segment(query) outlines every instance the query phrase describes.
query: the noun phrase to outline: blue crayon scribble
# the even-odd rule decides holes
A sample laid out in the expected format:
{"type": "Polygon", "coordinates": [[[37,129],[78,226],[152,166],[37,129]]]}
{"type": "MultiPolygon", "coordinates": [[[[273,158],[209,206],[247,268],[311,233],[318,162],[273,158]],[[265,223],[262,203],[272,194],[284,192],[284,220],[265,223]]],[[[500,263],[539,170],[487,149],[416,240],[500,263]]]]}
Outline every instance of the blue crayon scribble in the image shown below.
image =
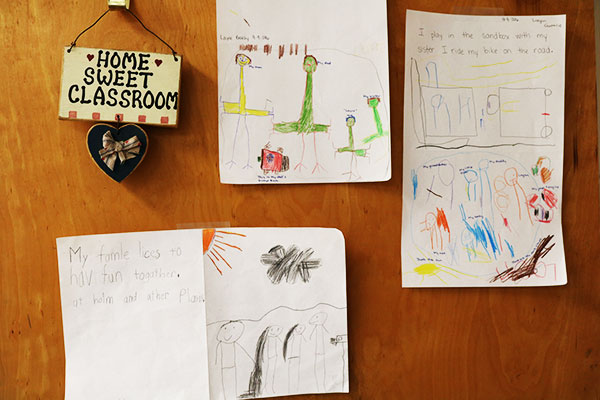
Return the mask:
{"type": "MultiPolygon", "coordinates": [[[[499,247],[494,230],[488,218],[478,218],[472,226],[467,220],[466,214],[464,210],[464,206],[462,204],[459,206],[462,218],[462,219],[465,224],[467,231],[471,234],[475,241],[472,249],[474,254],[475,249],[479,244],[485,250],[488,256],[493,255],[496,260],[500,252],[499,247]]],[[[470,257],[470,253],[468,250],[469,257],[470,257]]]]}
{"type": "Polygon", "coordinates": [[[505,239],[504,241],[506,244],[511,254],[511,257],[514,257],[514,249],[512,245],[505,239]]]}
{"type": "Polygon", "coordinates": [[[414,169],[412,169],[411,172],[412,181],[413,189],[413,199],[416,199],[416,195],[418,184],[418,177],[414,169]]]}

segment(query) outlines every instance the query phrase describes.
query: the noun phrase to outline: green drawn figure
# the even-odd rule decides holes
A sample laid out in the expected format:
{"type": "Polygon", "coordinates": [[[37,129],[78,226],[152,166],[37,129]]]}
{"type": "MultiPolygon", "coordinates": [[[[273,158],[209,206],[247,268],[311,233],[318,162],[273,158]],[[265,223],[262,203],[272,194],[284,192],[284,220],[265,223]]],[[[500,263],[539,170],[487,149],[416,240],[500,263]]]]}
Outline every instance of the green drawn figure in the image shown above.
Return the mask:
{"type": "Polygon", "coordinates": [[[314,124],[313,113],[313,74],[317,68],[317,61],[315,57],[311,55],[307,55],[304,59],[303,68],[307,75],[306,82],[305,94],[299,121],[276,123],[274,125],[274,131],[282,133],[299,133],[302,137],[302,142],[303,146],[301,159],[294,169],[302,170],[304,168],[303,161],[305,149],[305,144],[304,135],[313,133],[313,137],[316,163],[312,171],[312,173],[323,169],[318,162],[317,155],[316,132],[328,132],[329,125],[319,124],[314,124]]]}
{"type": "Polygon", "coordinates": [[[243,119],[248,141],[248,157],[246,165],[243,169],[251,168],[250,161],[250,135],[247,123],[247,116],[266,116],[270,115],[269,110],[259,110],[246,108],[246,96],[244,82],[244,68],[251,63],[251,59],[246,55],[241,53],[236,55],[235,61],[240,67],[240,81],[239,100],[237,103],[231,102],[223,102],[223,105],[225,114],[231,114],[238,115],[238,119],[233,143],[231,160],[225,164],[231,167],[236,162],[233,160],[240,123],[243,119]]]}
{"type": "Polygon", "coordinates": [[[344,175],[348,175],[351,180],[355,175],[358,179],[360,177],[352,172],[353,164],[357,164],[357,157],[367,157],[367,149],[355,149],[354,144],[353,127],[356,122],[355,116],[351,115],[346,118],[346,126],[348,127],[349,137],[349,145],[341,148],[337,148],[338,153],[350,152],[352,155],[350,166],[350,171],[343,174],[344,175]]]}
{"type": "Polygon", "coordinates": [[[369,143],[380,137],[388,136],[390,131],[383,131],[383,128],[380,116],[377,107],[381,100],[377,97],[370,97],[367,102],[369,106],[373,109],[375,123],[377,129],[377,133],[367,137],[368,138],[363,139],[363,143],[369,143]]]}

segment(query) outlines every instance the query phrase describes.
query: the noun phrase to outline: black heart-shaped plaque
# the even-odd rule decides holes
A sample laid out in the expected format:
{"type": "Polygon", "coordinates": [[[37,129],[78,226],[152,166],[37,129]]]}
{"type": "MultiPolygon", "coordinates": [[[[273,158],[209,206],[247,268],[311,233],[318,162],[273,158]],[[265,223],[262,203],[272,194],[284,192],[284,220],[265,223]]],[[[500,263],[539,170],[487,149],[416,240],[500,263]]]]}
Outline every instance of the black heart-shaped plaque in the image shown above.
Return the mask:
{"type": "Polygon", "coordinates": [[[89,129],[87,137],[87,144],[89,152],[91,156],[97,165],[104,173],[117,182],[121,182],[134,171],[144,158],[148,145],[148,137],[144,130],[140,127],[134,124],[129,124],[121,126],[117,128],[107,124],[96,124],[89,129]],[[118,157],[117,158],[112,171],[101,157],[99,152],[103,149],[103,136],[108,131],[110,131],[114,140],[120,142],[125,141],[136,136],[141,144],[139,153],[133,158],[127,160],[121,163],[118,157]]]}

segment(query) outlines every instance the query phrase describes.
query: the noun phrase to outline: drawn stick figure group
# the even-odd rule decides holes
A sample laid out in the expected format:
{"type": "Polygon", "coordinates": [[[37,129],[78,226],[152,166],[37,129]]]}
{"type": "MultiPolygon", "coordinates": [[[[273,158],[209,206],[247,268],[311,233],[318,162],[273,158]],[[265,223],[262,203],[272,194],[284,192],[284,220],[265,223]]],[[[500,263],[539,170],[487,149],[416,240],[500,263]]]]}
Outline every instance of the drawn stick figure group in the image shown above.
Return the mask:
{"type": "MultiPolygon", "coordinates": [[[[262,396],[287,393],[291,394],[301,392],[305,377],[301,375],[301,371],[307,367],[303,358],[303,342],[314,342],[314,362],[312,366],[314,373],[314,381],[319,392],[325,390],[327,344],[335,345],[326,338],[329,332],[325,326],[328,314],[324,312],[318,312],[311,317],[307,323],[313,327],[307,339],[305,335],[306,326],[298,323],[292,326],[281,338],[283,330],[280,326],[272,325],[265,327],[257,340],[254,358],[239,342],[245,330],[244,322],[240,321],[230,321],[222,325],[217,334],[217,340],[215,364],[220,370],[220,385],[224,399],[251,398],[262,396]],[[253,366],[248,382],[247,390],[240,396],[238,388],[238,376],[241,372],[240,367],[241,358],[246,358],[253,366]],[[277,372],[282,358],[287,367],[287,387],[277,381],[277,372]]],[[[344,360],[344,369],[346,365],[344,360]]]]}
{"type": "MultiPolygon", "coordinates": [[[[304,161],[306,146],[306,136],[312,134],[313,140],[315,164],[311,173],[326,172],[325,168],[319,163],[317,140],[317,133],[329,133],[330,124],[314,123],[313,94],[313,75],[316,71],[318,63],[315,57],[311,55],[306,55],[303,62],[303,69],[306,74],[306,80],[305,91],[299,118],[295,121],[273,123],[273,132],[286,134],[295,133],[301,136],[302,144],[302,150],[299,162],[295,165],[294,170],[300,172],[305,168],[304,161]]],[[[248,147],[247,162],[243,169],[250,168],[250,133],[247,122],[247,116],[257,116],[261,117],[273,115],[271,111],[246,108],[246,95],[244,81],[244,68],[251,64],[251,59],[244,54],[237,54],[235,59],[240,68],[239,97],[238,102],[223,102],[224,114],[237,115],[238,117],[232,146],[231,159],[226,164],[231,168],[235,163],[234,158],[236,145],[241,121],[246,131],[248,147]]],[[[381,137],[388,136],[389,132],[385,131],[377,108],[380,102],[379,97],[372,97],[368,99],[368,105],[373,111],[373,115],[377,131],[363,140],[363,143],[367,144],[381,137]]],[[[354,149],[352,126],[356,120],[354,116],[349,116],[352,120],[346,119],[346,124],[349,129],[349,146],[337,149],[337,152],[352,152],[352,162],[355,162],[357,156],[362,157],[366,156],[366,149],[354,149]]],[[[351,179],[353,175],[351,170],[349,174],[351,179]]]]}

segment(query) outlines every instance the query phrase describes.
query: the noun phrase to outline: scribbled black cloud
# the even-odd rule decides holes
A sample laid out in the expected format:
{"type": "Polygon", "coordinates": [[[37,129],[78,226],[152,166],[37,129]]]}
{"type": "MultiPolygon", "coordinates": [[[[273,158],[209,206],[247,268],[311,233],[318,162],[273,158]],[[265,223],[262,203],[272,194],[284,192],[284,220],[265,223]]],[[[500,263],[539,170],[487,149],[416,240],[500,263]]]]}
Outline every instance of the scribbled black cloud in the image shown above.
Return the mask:
{"type": "Polygon", "coordinates": [[[277,245],[269,250],[269,252],[261,256],[261,263],[268,266],[267,275],[274,284],[279,284],[284,280],[288,283],[294,284],[299,279],[305,283],[309,282],[311,275],[310,271],[321,266],[321,260],[311,258],[315,251],[311,248],[302,251],[295,245],[290,246],[287,250],[281,245],[277,245]]]}

